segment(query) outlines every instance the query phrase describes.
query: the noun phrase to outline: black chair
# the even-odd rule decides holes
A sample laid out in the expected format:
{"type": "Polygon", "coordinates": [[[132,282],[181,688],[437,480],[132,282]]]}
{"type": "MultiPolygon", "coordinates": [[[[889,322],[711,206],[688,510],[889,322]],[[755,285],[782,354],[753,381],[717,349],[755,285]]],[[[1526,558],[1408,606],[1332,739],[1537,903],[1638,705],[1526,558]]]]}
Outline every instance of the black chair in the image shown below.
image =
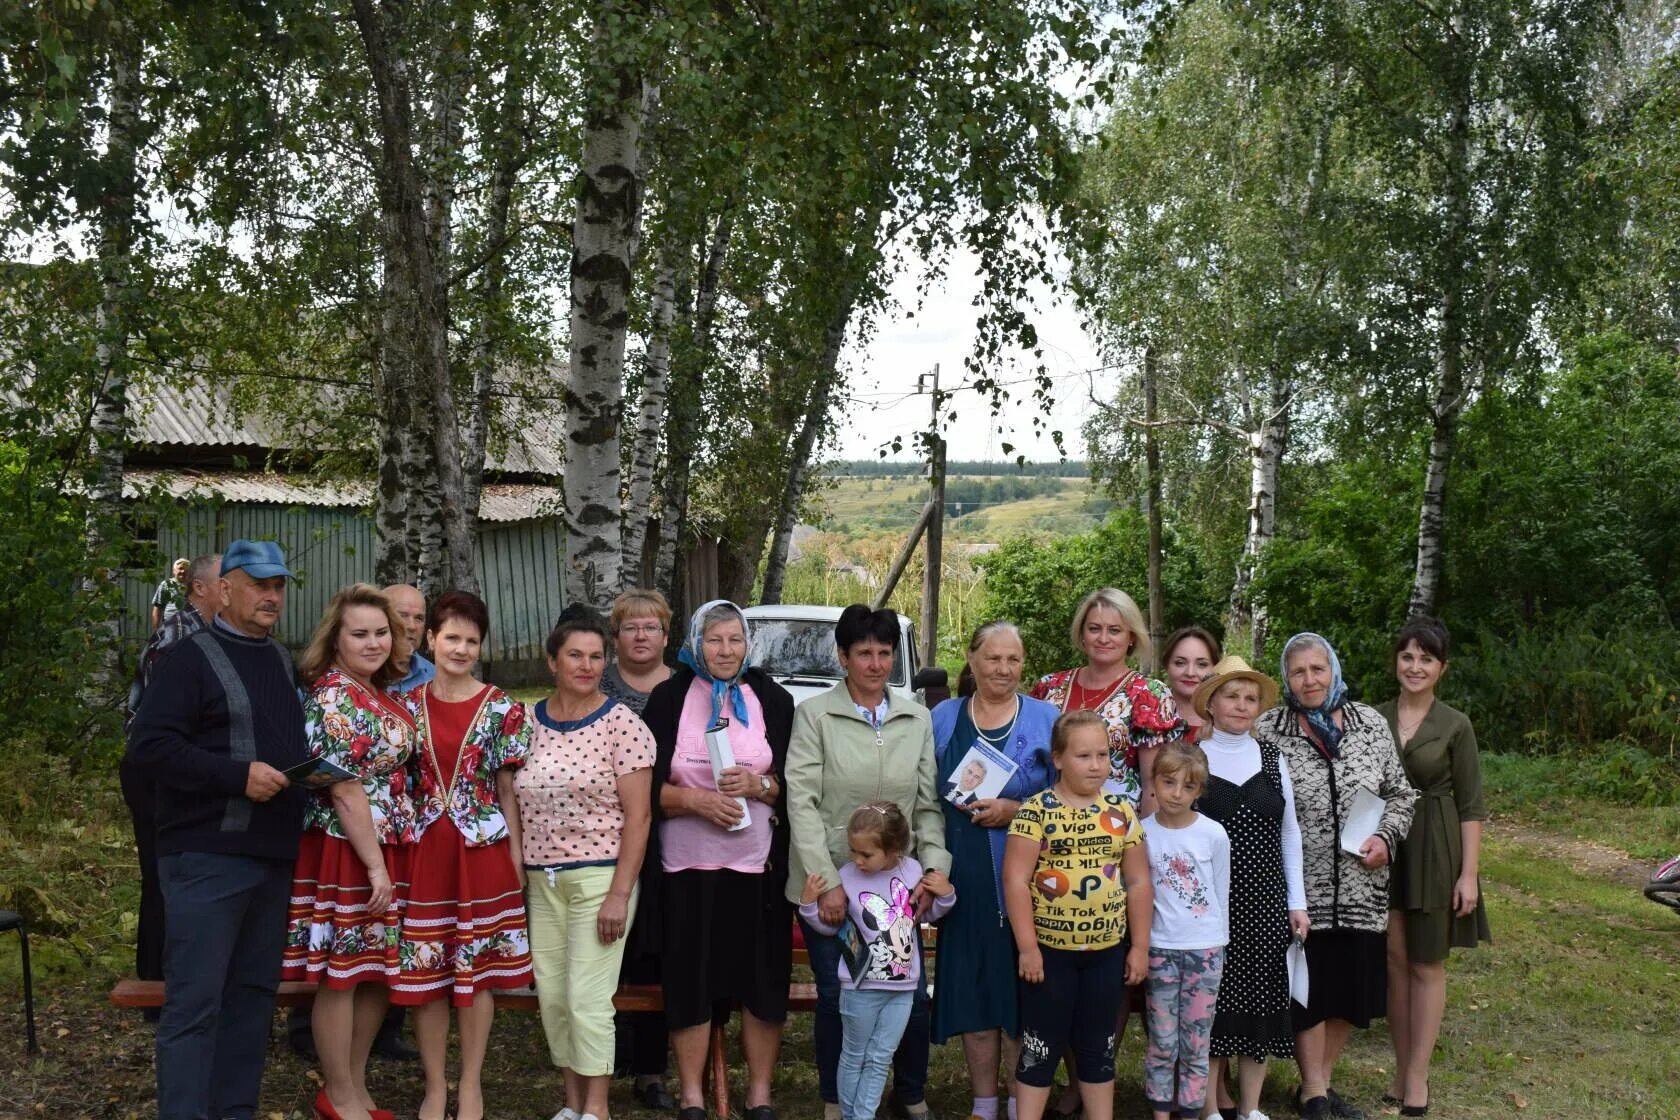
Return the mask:
{"type": "Polygon", "coordinates": [[[26,923],[21,915],[12,911],[0,910],[0,932],[16,929],[19,934],[23,975],[27,1033],[27,1051],[31,1054],[39,1053],[33,1009],[32,979],[26,923]]]}

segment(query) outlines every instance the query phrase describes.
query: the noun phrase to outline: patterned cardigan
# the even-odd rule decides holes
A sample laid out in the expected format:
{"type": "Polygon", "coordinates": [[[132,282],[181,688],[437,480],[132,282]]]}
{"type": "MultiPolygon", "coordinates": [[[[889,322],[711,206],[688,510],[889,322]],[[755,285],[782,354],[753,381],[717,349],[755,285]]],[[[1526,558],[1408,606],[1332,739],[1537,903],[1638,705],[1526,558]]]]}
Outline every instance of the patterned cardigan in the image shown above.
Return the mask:
{"type": "Polygon", "coordinates": [[[1302,839],[1304,878],[1312,929],[1340,929],[1382,933],[1387,927],[1389,867],[1366,869],[1357,857],[1340,849],[1343,817],[1350,813],[1358,790],[1364,787],[1387,802],[1376,833],[1387,842],[1391,858],[1409,831],[1418,794],[1405,774],[1386,720],[1373,707],[1349,700],[1341,710],[1344,733],[1339,745],[1340,758],[1329,760],[1307,736],[1293,712],[1283,705],[1264,713],[1255,724],[1254,737],[1277,747],[1287,762],[1302,839]]]}

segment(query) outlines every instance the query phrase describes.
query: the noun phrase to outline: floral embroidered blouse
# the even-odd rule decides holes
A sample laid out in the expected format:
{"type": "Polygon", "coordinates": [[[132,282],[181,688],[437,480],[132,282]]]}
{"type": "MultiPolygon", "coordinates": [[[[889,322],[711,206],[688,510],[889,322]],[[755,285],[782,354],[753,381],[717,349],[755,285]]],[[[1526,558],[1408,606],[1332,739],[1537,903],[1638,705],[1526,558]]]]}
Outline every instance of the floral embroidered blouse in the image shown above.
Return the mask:
{"type": "MultiPolygon", "coordinates": [[[[304,703],[305,732],[312,756],[324,758],[359,775],[371,811],[376,837],[381,845],[409,844],[417,839],[415,808],[411,790],[409,763],[415,752],[417,737],[414,722],[404,706],[394,698],[365,688],[335,667],[322,675],[315,683],[304,703]]],[[[312,793],[305,813],[305,829],[317,828],[338,839],[347,839],[331,799],[330,788],[312,793]]]]}
{"type": "MultiPolygon", "coordinates": [[[[1139,749],[1153,749],[1184,738],[1188,730],[1167,685],[1132,669],[1109,692],[1095,709],[1107,724],[1110,740],[1110,778],[1103,788],[1126,797],[1135,808],[1142,793],[1138,755],[1139,749]]],[[[1060,711],[1068,711],[1078,670],[1070,669],[1043,676],[1031,690],[1032,697],[1054,704],[1060,711]]]]}
{"type": "Polygon", "coordinates": [[[497,772],[503,768],[523,767],[530,752],[531,728],[522,705],[494,686],[485,686],[451,774],[441,774],[436,762],[448,752],[434,752],[427,698],[429,685],[422,685],[399,696],[415,720],[421,746],[417,752],[416,835],[422,835],[430,825],[448,815],[470,848],[487,846],[508,838],[508,828],[497,790],[497,772]]]}

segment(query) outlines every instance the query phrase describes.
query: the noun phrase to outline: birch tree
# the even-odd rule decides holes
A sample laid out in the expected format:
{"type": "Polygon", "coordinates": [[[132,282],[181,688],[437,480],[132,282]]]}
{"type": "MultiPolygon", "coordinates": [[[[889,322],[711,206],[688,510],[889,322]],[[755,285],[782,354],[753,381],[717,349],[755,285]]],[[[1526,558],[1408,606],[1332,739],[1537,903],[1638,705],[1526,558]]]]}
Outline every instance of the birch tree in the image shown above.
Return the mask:
{"type": "Polygon", "coordinates": [[[567,474],[565,490],[566,586],[570,601],[603,605],[621,590],[623,566],[621,478],[619,427],[634,256],[641,214],[641,129],[648,86],[639,50],[624,34],[635,13],[614,0],[600,0],[593,13],[590,83],[578,176],[570,274],[570,356],[567,387],[567,474]]]}
{"type": "Polygon", "coordinates": [[[1578,173],[1586,155],[1585,128],[1601,72],[1613,56],[1618,5],[1614,0],[1527,0],[1517,4],[1451,0],[1439,5],[1335,5],[1326,10],[1281,3],[1274,11],[1301,42],[1346,61],[1350,80],[1344,101],[1349,128],[1380,184],[1380,205],[1371,208],[1369,231],[1383,253],[1390,321],[1378,327],[1410,358],[1396,363],[1400,375],[1379,378],[1372,387],[1406,402],[1427,433],[1418,522],[1417,557],[1407,613],[1434,613],[1442,595],[1446,503],[1461,414],[1484,387],[1536,362],[1548,345],[1545,318],[1574,286],[1578,173]]]}
{"type": "Polygon", "coordinates": [[[1262,655],[1266,639],[1265,604],[1251,601],[1250,584],[1276,529],[1281,470],[1301,400],[1322,391],[1356,334],[1356,306],[1346,281],[1357,271],[1355,240],[1347,220],[1349,158],[1331,132],[1341,78],[1331,65],[1286,71],[1279,63],[1283,50],[1262,24],[1208,2],[1186,7],[1121,90],[1100,144],[1088,154],[1086,196],[1100,224],[1100,238],[1075,248],[1076,282],[1112,359],[1130,361],[1148,353],[1159,370],[1160,411],[1153,419],[1132,382],[1117,400],[1096,401],[1110,416],[1093,430],[1103,456],[1135,463],[1140,436],[1154,435],[1181,474],[1198,474],[1226,456],[1239,456],[1246,485],[1241,542],[1226,608],[1226,644],[1245,640],[1254,658],[1262,655]]]}

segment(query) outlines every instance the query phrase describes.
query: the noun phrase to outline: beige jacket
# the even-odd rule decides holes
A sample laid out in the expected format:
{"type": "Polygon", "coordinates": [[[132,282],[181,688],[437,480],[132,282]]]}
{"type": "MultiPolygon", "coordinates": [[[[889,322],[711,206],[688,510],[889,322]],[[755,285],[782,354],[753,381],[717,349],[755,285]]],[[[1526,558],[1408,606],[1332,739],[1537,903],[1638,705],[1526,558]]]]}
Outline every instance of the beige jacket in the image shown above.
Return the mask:
{"type": "Polygon", "coordinates": [[[943,813],[936,787],[936,767],[930,713],[923,707],[889,692],[889,710],[879,735],[856,708],[843,681],[828,692],[804,702],[796,709],[785,769],[791,838],[787,899],[798,903],[808,873],[823,874],[826,890],[839,885],[838,866],[850,858],[845,826],[854,809],[871,800],[892,800],[904,812],[912,833],[910,854],[927,869],[949,872],[952,860],[945,846],[943,813]]]}

